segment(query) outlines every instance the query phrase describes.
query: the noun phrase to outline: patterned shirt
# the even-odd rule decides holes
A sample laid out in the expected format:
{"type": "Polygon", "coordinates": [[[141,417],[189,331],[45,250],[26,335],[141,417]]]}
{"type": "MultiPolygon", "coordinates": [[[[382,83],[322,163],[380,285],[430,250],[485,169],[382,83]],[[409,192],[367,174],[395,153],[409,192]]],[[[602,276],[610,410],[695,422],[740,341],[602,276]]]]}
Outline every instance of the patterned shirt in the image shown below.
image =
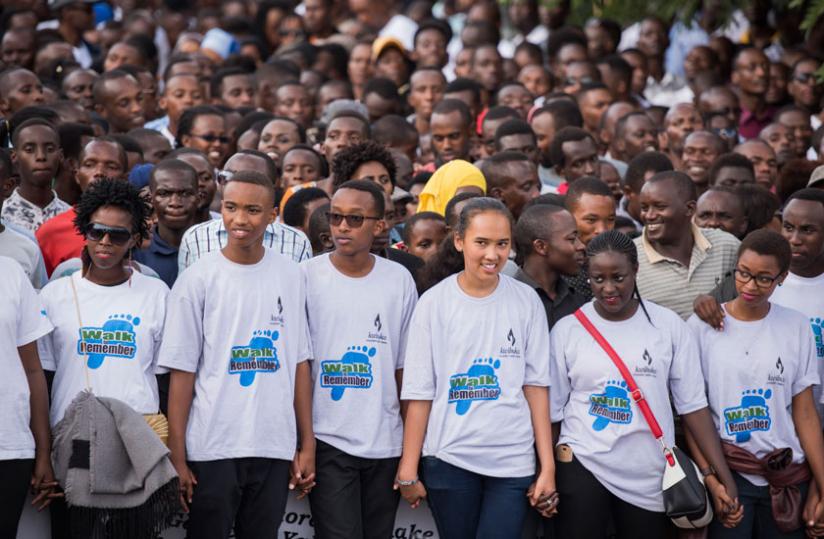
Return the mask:
{"type": "Polygon", "coordinates": [[[645,232],[634,241],[638,250],[639,268],[637,278],[637,284],[641,297],[673,310],[686,320],[693,313],[693,302],[698,295],[707,294],[715,288],[734,267],[738,248],[740,241],[732,235],[717,229],[699,229],[696,225],[691,225],[694,243],[688,266],[658,253],[647,240],[645,232]]]}
{"type": "Polygon", "coordinates": [[[6,221],[31,232],[35,232],[44,222],[53,217],[68,210],[71,206],[58,198],[57,193],[53,191],[53,199],[48,205],[42,208],[26,200],[19,194],[18,189],[15,189],[9,198],[3,203],[1,216],[6,221]]]}
{"type": "MultiPolygon", "coordinates": [[[[182,239],[178,255],[179,274],[207,253],[221,249],[228,244],[228,235],[222,219],[215,219],[198,224],[188,229],[182,239]]],[[[275,222],[269,225],[264,234],[263,243],[265,247],[272,249],[298,263],[312,257],[311,244],[303,232],[284,224],[275,222]]]]}

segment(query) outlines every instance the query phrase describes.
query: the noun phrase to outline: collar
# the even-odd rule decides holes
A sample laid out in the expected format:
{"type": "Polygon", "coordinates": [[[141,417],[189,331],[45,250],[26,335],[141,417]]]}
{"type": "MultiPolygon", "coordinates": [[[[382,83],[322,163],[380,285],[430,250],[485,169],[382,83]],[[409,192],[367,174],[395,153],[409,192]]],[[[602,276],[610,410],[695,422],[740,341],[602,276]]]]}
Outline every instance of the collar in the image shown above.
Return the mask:
{"type": "MultiPolygon", "coordinates": [[[[548,296],[542,286],[521,268],[519,267],[513,277],[517,280],[531,287],[540,293],[548,296]]],[[[563,278],[559,277],[556,282],[555,287],[556,299],[551,303],[558,304],[564,300],[567,295],[571,293],[571,288],[566,283],[563,278]]]]}
{"type": "MultiPolygon", "coordinates": [[[[641,236],[642,246],[649,262],[655,264],[664,261],[673,261],[673,259],[664,256],[657,252],[647,239],[646,234],[646,227],[641,236]]],[[[697,226],[692,222],[690,226],[694,241],[694,248],[698,248],[702,252],[706,252],[712,245],[697,226]]]]}
{"type": "Polygon", "coordinates": [[[178,253],[178,249],[170,245],[159,235],[158,228],[155,226],[152,232],[152,236],[149,248],[152,252],[162,255],[172,255],[178,253]]]}

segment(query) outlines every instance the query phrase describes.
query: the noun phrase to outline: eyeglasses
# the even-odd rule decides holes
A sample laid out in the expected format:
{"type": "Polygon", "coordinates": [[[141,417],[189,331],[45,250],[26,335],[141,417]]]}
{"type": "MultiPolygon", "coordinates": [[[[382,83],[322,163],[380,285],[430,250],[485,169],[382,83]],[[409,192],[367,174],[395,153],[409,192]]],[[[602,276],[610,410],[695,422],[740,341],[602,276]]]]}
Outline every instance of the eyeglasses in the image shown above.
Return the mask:
{"type": "Polygon", "coordinates": [[[737,116],[741,114],[742,110],[740,107],[725,107],[719,109],[713,110],[709,112],[709,115],[720,115],[727,116],[733,114],[737,116]]]}
{"type": "Polygon", "coordinates": [[[339,226],[345,220],[348,226],[352,228],[360,228],[366,219],[373,220],[382,220],[378,217],[355,215],[346,215],[338,213],[326,212],[325,214],[331,226],[339,226]]]}
{"type": "Polygon", "coordinates": [[[132,232],[126,228],[118,227],[111,227],[96,223],[90,223],[85,230],[85,239],[97,242],[101,241],[104,237],[108,236],[112,244],[119,246],[125,245],[132,236],[132,232]]]}
{"type": "Polygon", "coordinates": [[[737,268],[733,270],[736,280],[742,284],[746,284],[754,279],[756,284],[760,288],[770,288],[778,278],[778,276],[774,277],[766,275],[754,275],[746,271],[737,268]]]}
{"type": "Polygon", "coordinates": [[[729,139],[737,139],[737,131],[733,128],[713,128],[710,130],[722,138],[729,139]]]}
{"type": "Polygon", "coordinates": [[[190,136],[198,138],[205,141],[209,143],[215,142],[219,142],[222,144],[227,144],[231,141],[228,137],[209,134],[202,135],[191,133],[190,132],[190,136]]]}
{"type": "Polygon", "coordinates": [[[571,78],[566,78],[564,81],[564,86],[573,86],[579,84],[583,85],[584,84],[589,84],[595,82],[591,77],[586,76],[579,79],[571,78]]]}
{"type": "Polygon", "coordinates": [[[816,83],[816,76],[814,72],[807,73],[801,73],[793,77],[794,80],[800,83],[807,84],[812,83],[816,83]]]}

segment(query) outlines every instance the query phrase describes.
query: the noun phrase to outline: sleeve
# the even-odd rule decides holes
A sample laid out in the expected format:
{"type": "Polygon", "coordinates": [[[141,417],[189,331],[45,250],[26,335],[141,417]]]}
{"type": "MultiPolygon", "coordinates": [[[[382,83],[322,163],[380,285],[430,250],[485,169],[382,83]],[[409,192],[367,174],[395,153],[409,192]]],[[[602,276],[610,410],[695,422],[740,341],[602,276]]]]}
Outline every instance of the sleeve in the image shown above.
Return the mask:
{"type": "Polygon", "coordinates": [[[307,301],[307,283],[302,268],[298,272],[298,277],[300,284],[299,297],[298,304],[305,307],[298,310],[299,314],[299,327],[300,337],[298,351],[298,355],[296,359],[297,363],[313,359],[314,356],[306,309],[307,301]]]}
{"type": "Polygon", "coordinates": [[[36,291],[22,269],[16,262],[10,265],[13,280],[17,281],[18,297],[16,343],[18,347],[31,343],[51,332],[54,328],[49,320],[36,291]]]}
{"type": "Polygon", "coordinates": [[[720,305],[736,298],[737,296],[737,292],[735,288],[735,283],[732,271],[725,273],[720,283],[709,293],[720,305]]]}
{"type": "MultiPolygon", "coordinates": [[[[44,370],[53,371],[57,371],[57,360],[54,349],[55,345],[54,340],[56,336],[56,331],[52,331],[38,339],[37,343],[38,353],[40,359],[41,365],[44,370]]],[[[47,294],[40,293],[39,298],[47,317],[53,316],[51,307],[50,298],[47,294]]]]}
{"type": "Polygon", "coordinates": [[[798,368],[796,372],[795,378],[792,382],[792,395],[795,396],[811,386],[820,384],[821,382],[817,368],[817,355],[814,344],[815,338],[808,320],[803,315],[799,317],[798,354],[798,368]]]}
{"type": "Polygon", "coordinates": [[[550,386],[550,350],[548,325],[545,311],[537,295],[530,289],[530,299],[531,307],[527,322],[526,341],[524,349],[525,368],[524,385],[547,387],[550,386]]]}
{"type": "Polygon", "coordinates": [[[551,422],[561,422],[564,418],[564,410],[571,394],[571,386],[566,359],[566,346],[570,339],[572,333],[569,328],[561,324],[557,324],[549,334],[550,354],[550,404],[551,422]]]}
{"type": "Polygon", "coordinates": [[[204,296],[204,288],[195,274],[190,272],[179,277],[174,286],[168,300],[162,341],[157,366],[189,372],[196,372],[202,355],[203,346],[204,296]]]}
{"type": "Polygon", "coordinates": [[[675,410],[681,415],[691,413],[708,406],[697,341],[693,333],[684,321],[674,314],[672,313],[669,323],[672,342],[672,361],[669,374],[670,389],[675,410]]]}
{"type": "Polygon", "coordinates": [[[414,281],[409,273],[404,271],[406,281],[404,291],[400,336],[400,341],[398,347],[398,353],[395,368],[397,370],[404,368],[406,348],[407,350],[408,335],[410,324],[418,298],[417,292],[414,281]]]}
{"type": "Polygon", "coordinates": [[[306,235],[301,234],[299,237],[302,243],[302,250],[301,254],[299,258],[299,262],[310,259],[313,255],[311,244],[306,235]]]}
{"type": "Polygon", "coordinates": [[[191,265],[191,249],[190,245],[194,231],[194,226],[184,233],[179,249],[178,256],[178,275],[182,274],[185,269],[191,265]]]}
{"type": "Polygon", "coordinates": [[[168,301],[169,292],[167,290],[158,297],[156,308],[156,319],[158,321],[152,336],[153,344],[153,367],[156,375],[165,374],[169,372],[168,368],[159,366],[158,363],[160,355],[160,351],[163,340],[163,331],[166,319],[166,312],[168,301]]]}
{"type": "Polygon", "coordinates": [[[433,400],[435,396],[436,380],[433,352],[433,345],[430,320],[431,312],[429,308],[430,301],[423,305],[420,301],[416,307],[409,326],[405,355],[403,380],[401,396],[401,400],[433,400]]]}

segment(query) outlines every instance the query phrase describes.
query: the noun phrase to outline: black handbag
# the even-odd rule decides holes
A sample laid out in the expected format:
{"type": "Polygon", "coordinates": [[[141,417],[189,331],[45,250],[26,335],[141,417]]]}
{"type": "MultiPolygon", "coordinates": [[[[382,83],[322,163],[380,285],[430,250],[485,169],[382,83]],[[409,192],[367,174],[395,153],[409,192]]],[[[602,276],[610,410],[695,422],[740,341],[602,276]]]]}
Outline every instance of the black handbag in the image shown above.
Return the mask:
{"type": "Polygon", "coordinates": [[[688,529],[704,527],[712,521],[713,515],[712,507],[701,475],[696,465],[682,450],[675,446],[669,447],[666,442],[662,431],[646,400],[626,366],[620,357],[583,312],[579,309],[575,312],[575,316],[611,359],[620,372],[634,401],[640,410],[648,425],[652,434],[661,445],[665,461],[665,466],[662,483],[662,490],[665,512],[677,527],[688,529]]]}

